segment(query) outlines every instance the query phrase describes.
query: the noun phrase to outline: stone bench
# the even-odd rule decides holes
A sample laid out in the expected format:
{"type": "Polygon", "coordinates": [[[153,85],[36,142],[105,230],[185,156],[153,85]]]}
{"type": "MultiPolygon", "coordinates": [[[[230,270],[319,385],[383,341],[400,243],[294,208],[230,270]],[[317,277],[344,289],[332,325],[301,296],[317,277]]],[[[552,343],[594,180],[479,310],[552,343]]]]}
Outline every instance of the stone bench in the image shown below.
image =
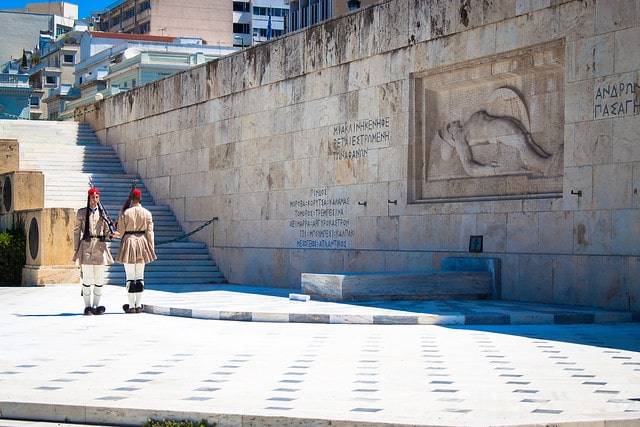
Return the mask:
{"type": "Polygon", "coordinates": [[[384,272],[307,273],[302,273],[301,282],[302,293],[309,295],[314,299],[328,301],[413,300],[456,299],[500,299],[500,260],[493,258],[452,258],[443,258],[440,270],[384,272]]]}

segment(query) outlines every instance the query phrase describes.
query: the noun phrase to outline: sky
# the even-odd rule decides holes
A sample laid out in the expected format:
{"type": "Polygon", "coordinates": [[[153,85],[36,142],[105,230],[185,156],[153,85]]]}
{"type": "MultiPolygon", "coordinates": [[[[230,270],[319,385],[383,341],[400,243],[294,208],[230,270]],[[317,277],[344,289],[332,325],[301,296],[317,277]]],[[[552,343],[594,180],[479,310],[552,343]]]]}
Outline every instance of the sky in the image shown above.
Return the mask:
{"type": "MultiPolygon", "coordinates": [[[[88,17],[92,11],[97,11],[114,2],[116,0],[67,0],[66,2],[78,5],[79,9],[78,16],[81,18],[88,17]]],[[[32,0],[0,0],[0,10],[4,9],[25,8],[27,3],[46,3],[46,1],[32,0]]]]}

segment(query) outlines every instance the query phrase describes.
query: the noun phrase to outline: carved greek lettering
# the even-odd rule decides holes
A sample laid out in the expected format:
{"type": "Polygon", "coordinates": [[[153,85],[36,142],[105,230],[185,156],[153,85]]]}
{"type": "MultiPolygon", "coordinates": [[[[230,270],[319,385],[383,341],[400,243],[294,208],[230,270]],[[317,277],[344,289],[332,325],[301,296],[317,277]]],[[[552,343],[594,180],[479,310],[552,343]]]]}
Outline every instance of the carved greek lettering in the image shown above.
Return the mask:
{"type": "Polygon", "coordinates": [[[345,249],[349,247],[349,240],[355,236],[354,226],[348,217],[348,208],[350,204],[350,198],[342,196],[331,196],[327,187],[309,189],[309,198],[294,199],[289,201],[290,213],[290,218],[288,222],[289,229],[296,230],[296,237],[295,246],[299,248],[340,249],[345,249]]]}
{"type": "Polygon", "coordinates": [[[638,114],[638,111],[635,94],[640,88],[640,84],[633,82],[618,82],[616,83],[608,83],[597,86],[594,91],[594,119],[598,119],[612,117],[638,114]]]}
{"type": "Polygon", "coordinates": [[[332,138],[329,142],[329,152],[335,160],[355,159],[369,156],[369,150],[389,146],[390,140],[390,117],[385,117],[349,122],[332,126],[331,129],[332,138]]]}

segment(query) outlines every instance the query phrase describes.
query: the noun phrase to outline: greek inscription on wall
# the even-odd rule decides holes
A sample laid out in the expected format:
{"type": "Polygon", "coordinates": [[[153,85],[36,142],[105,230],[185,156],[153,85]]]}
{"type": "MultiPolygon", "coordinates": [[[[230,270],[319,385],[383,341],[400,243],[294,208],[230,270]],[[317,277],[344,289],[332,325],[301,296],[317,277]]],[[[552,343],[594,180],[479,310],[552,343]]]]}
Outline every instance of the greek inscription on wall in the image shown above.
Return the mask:
{"type": "Polygon", "coordinates": [[[598,85],[594,89],[594,119],[610,118],[612,117],[634,115],[640,113],[640,105],[636,99],[635,93],[640,89],[640,84],[629,81],[618,81],[616,82],[609,82],[598,85]]]}
{"type": "Polygon", "coordinates": [[[348,216],[348,211],[350,203],[349,197],[339,196],[331,196],[328,188],[313,188],[309,190],[308,197],[290,201],[290,218],[288,224],[289,228],[295,231],[297,248],[332,249],[348,249],[350,240],[355,236],[354,225],[348,216]]]}
{"type": "Polygon", "coordinates": [[[356,158],[367,157],[370,149],[374,149],[389,146],[390,138],[390,116],[337,124],[329,127],[328,132],[330,136],[329,147],[329,152],[334,160],[352,159],[356,158]]]}

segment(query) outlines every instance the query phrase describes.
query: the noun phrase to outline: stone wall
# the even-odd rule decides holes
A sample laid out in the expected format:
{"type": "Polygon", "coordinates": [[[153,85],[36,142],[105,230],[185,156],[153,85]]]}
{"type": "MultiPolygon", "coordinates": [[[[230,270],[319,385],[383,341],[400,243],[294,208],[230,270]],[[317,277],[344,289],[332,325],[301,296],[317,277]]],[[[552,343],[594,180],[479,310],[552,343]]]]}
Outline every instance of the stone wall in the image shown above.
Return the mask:
{"type": "Polygon", "coordinates": [[[187,232],[216,215],[220,220],[193,236],[208,245],[230,283],[299,288],[301,272],[380,271],[439,268],[441,258],[448,256],[496,257],[502,259],[502,299],[560,303],[640,310],[640,147],[638,139],[638,91],[640,16],[637,2],[625,0],[465,0],[391,0],[272,41],[102,101],[86,115],[103,142],[116,148],[128,172],[140,173],[157,203],[170,205],[187,232]],[[482,253],[470,252],[470,236],[482,236],[482,253]]]}

